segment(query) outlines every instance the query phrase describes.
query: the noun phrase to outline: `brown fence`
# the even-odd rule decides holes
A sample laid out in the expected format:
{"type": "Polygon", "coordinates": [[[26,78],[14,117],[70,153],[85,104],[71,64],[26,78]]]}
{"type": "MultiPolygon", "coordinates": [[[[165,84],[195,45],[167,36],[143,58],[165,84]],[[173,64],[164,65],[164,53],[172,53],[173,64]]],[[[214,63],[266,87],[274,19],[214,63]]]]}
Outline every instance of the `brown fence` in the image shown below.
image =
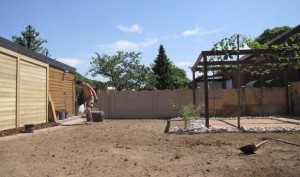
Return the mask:
{"type": "MultiPolygon", "coordinates": [[[[170,101],[174,102],[176,105],[189,104],[193,102],[193,95],[192,90],[162,90],[140,91],[125,91],[103,90],[98,93],[100,100],[97,104],[99,109],[103,110],[105,113],[107,118],[167,118],[179,116],[177,111],[173,110],[170,104],[170,101]]],[[[294,83],[289,86],[288,93],[289,96],[287,105],[287,93],[285,88],[241,88],[241,98],[240,105],[241,115],[246,116],[257,116],[280,115],[288,115],[288,111],[292,115],[300,115],[300,83],[294,83]]],[[[225,117],[238,115],[238,100],[237,89],[216,89],[214,90],[209,90],[209,110],[210,116],[220,116],[225,117]]],[[[199,105],[203,105],[204,99],[204,89],[196,89],[196,103],[199,105]]]]}

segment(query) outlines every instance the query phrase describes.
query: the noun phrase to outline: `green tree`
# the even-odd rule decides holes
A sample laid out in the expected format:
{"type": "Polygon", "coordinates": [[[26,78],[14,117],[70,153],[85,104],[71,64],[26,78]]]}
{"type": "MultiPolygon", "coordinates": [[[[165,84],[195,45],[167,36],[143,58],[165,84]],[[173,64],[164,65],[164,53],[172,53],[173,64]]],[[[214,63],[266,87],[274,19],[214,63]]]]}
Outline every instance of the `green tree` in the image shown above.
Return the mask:
{"type": "Polygon", "coordinates": [[[188,88],[188,84],[190,81],[187,76],[185,70],[182,69],[174,65],[172,65],[172,71],[171,69],[172,77],[172,81],[175,89],[183,89],[188,88]]]}
{"type": "Polygon", "coordinates": [[[14,42],[31,50],[35,52],[40,53],[48,57],[49,53],[48,49],[44,48],[42,45],[47,42],[48,41],[37,37],[40,35],[31,25],[26,26],[26,30],[21,32],[22,37],[14,36],[12,38],[13,42],[14,42]]]}
{"type": "Polygon", "coordinates": [[[141,89],[150,90],[156,89],[155,88],[156,79],[154,74],[152,70],[148,67],[147,70],[148,70],[145,80],[145,85],[141,87],[141,89]]]}
{"type": "Polygon", "coordinates": [[[259,36],[255,39],[255,41],[260,43],[261,44],[265,44],[273,39],[287,31],[291,30],[291,27],[285,26],[281,26],[283,27],[276,27],[272,29],[268,29],[264,30],[264,32],[259,36]]]}
{"type": "Polygon", "coordinates": [[[89,63],[93,66],[89,69],[88,73],[91,73],[92,77],[99,75],[109,79],[109,81],[107,81],[107,85],[114,86],[117,90],[128,89],[138,89],[141,87],[146,85],[146,79],[150,70],[149,68],[144,66],[145,65],[140,64],[140,59],[139,55],[142,53],[128,52],[119,51],[114,55],[110,56],[105,54],[101,55],[96,52],[97,57],[92,57],[92,61],[89,63]]]}
{"type": "Polygon", "coordinates": [[[300,41],[300,34],[298,33],[294,34],[294,35],[278,44],[275,44],[271,46],[266,46],[265,44],[270,41],[276,38],[282,34],[291,30],[292,28],[288,26],[282,26],[280,27],[276,27],[271,29],[267,29],[259,36],[255,39],[255,42],[259,42],[261,45],[264,44],[266,49],[267,48],[271,48],[276,50],[273,54],[272,59],[275,61],[272,63],[268,63],[260,65],[262,66],[251,67],[247,69],[253,70],[257,73],[263,73],[267,74],[271,72],[269,71],[276,70],[280,70],[289,67],[294,67],[295,69],[299,69],[300,67],[300,61],[299,63],[300,55],[299,51],[300,41]]]}
{"type": "Polygon", "coordinates": [[[169,89],[174,89],[174,85],[172,83],[172,63],[168,58],[165,52],[163,45],[160,45],[159,50],[159,52],[155,60],[154,59],[154,64],[152,67],[152,69],[156,79],[155,87],[160,90],[169,89]]]}

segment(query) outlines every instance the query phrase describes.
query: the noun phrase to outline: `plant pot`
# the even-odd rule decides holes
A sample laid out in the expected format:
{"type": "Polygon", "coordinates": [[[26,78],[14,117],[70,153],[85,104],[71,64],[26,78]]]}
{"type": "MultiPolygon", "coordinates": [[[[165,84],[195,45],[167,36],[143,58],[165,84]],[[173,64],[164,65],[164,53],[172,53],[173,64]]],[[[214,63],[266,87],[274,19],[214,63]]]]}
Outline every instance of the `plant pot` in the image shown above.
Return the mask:
{"type": "Polygon", "coordinates": [[[24,128],[26,133],[33,133],[35,129],[35,124],[25,124],[24,128]]]}

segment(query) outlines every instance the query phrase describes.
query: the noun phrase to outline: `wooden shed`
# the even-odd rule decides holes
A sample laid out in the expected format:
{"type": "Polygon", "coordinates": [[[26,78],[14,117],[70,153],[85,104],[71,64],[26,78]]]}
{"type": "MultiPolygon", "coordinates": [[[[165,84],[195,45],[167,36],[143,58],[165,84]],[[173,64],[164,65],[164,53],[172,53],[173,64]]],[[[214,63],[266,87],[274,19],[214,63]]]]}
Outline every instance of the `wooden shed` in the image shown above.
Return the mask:
{"type": "Polygon", "coordinates": [[[76,69],[58,61],[32,51],[10,41],[0,37],[0,130],[22,127],[26,124],[31,123],[35,124],[48,122],[48,116],[49,112],[48,105],[50,95],[55,107],[56,111],[68,112],[67,117],[74,116],[75,110],[75,97],[74,80],[76,69]]]}

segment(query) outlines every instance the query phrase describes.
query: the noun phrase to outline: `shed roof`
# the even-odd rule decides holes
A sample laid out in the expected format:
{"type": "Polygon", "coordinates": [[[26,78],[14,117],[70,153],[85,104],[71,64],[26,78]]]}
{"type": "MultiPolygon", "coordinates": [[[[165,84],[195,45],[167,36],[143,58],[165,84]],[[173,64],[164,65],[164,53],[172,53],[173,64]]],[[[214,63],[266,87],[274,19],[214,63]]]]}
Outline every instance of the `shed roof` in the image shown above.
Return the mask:
{"type": "Polygon", "coordinates": [[[0,47],[2,47],[21,54],[32,58],[45,63],[49,64],[49,65],[60,69],[69,71],[70,72],[75,74],[76,72],[76,68],[70,66],[56,60],[48,57],[44,55],[37,53],[33,51],[6,39],[0,36],[0,47]]]}

